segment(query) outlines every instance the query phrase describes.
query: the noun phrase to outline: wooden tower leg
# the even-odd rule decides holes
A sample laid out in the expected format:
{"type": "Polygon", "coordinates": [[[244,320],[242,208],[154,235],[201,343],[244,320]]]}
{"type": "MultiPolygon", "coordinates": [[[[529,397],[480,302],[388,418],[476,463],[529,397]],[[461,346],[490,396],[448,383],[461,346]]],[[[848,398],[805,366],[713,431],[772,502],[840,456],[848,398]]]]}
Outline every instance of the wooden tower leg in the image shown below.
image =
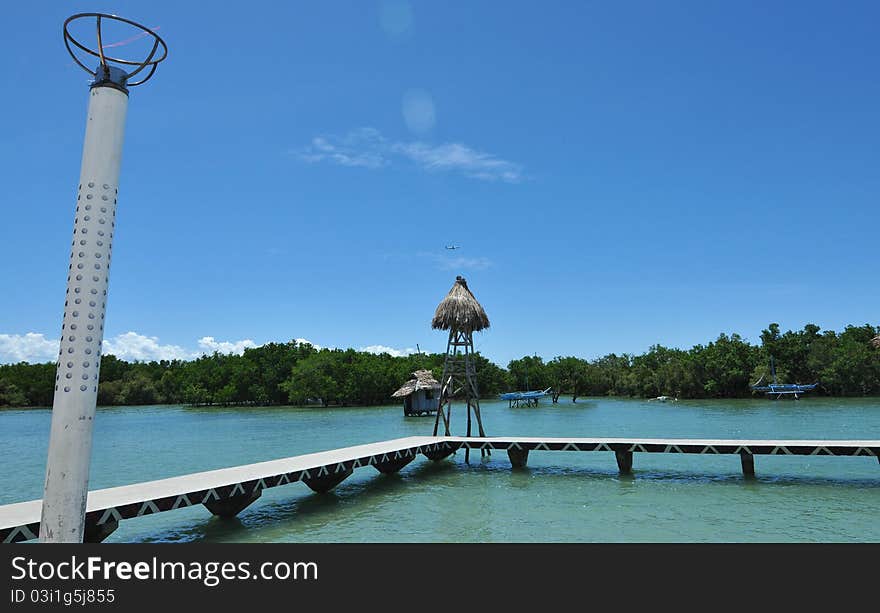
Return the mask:
{"type": "Polygon", "coordinates": [[[455,353],[457,349],[454,342],[454,332],[450,331],[447,343],[447,349],[441,381],[440,399],[433,432],[433,436],[437,436],[440,418],[443,417],[444,427],[444,436],[450,436],[451,398],[454,393],[454,365],[455,353]]]}
{"type": "Polygon", "coordinates": [[[446,420],[444,412],[444,408],[442,398],[441,399],[438,405],[438,409],[435,418],[435,422],[433,430],[433,436],[437,436],[438,428],[441,415],[443,416],[444,424],[446,420]]]}
{"type": "MultiPolygon", "coordinates": [[[[477,431],[480,437],[486,436],[481,417],[475,367],[472,359],[474,352],[472,334],[464,331],[452,330],[449,335],[441,385],[441,397],[438,414],[435,419],[433,435],[438,435],[440,420],[442,416],[446,436],[451,436],[451,407],[453,399],[459,392],[463,392],[467,413],[467,437],[474,437],[474,428],[473,419],[476,418],[477,431]]],[[[481,449],[481,457],[492,455],[488,449],[481,449]]],[[[469,462],[470,448],[465,447],[465,461],[469,462]]]]}
{"type": "Polygon", "coordinates": [[[444,425],[444,436],[450,436],[449,418],[448,413],[444,411],[444,404],[448,405],[448,401],[445,402],[441,399],[438,409],[437,413],[435,417],[435,423],[433,431],[433,435],[437,436],[440,418],[442,417],[444,425]]]}
{"type": "MultiPolygon", "coordinates": [[[[483,427],[479,403],[479,395],[475,365],[472,360],[474,352],[473,345],[473,339],[471,334],[466,334],[464,338],[465,343],[465,385],[469,400],[469,411],[473,410],[477,423],[477,430],[480,437],[484,438],[486,435],[483,427]]],[[[481,457],[486,457],[492,455],[490,450],[481,448],[481,457]]]]}
{"type": "Polygon", "coordinates": [[[435,418],[435,422],[432,435],[436,436],[438,431],[440,415],[443,411],[442,400],[438,405],[438,409],[435,418]]]}
{"type": "MultiPolygon", "coordinates": [[[[486,436],[482,423],[480,410],[478,401],[474,406],[474,413],[476,417],[479,436],[484,439],[486,436]]],[[[491,456],[491,450],[487,449],[481,449],[481,456],[491,456]]]]}
{"type": "MultiPolygon", "coordinates": [[[[476,373],[473,364],[469,363],[467,368],[468,380],[468,385],[470,394],[473,398],[472,406],[477,423],[477,430],[480,437],[485,439],[486,435],[483,425],[479,403],[479,395],[476,377],[476,373]]],[[[481,457],[491,456],[491,450],[487,449],[481,449],[481,457]]]]}
{"type": "MultiPolygon", "coordinates": [[[[470,401],[468,401],[467,408],[467,437],[471,437],[472,428],[472,424],[471,407],[470,401]]],[[[466,463],[469,463],[469,454],[470,448],[466,446],[465,451],[465,459],[466,463]]]]}

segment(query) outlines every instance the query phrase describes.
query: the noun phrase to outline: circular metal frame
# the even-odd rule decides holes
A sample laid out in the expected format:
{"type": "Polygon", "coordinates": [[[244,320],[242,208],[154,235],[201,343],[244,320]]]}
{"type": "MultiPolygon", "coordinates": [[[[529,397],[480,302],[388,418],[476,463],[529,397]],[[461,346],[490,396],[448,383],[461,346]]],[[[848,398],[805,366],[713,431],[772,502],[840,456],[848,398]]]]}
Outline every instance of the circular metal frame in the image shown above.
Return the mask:
{"type": "Polygon", "coordinates": [[[63,32],[65,45],[69,53],[76,63],[86,71],[97,78],[97,72],[89,68],[81,62],[71,47],[71,43],[77,48],[92,56],[99,58],[101,65],[105,71],[105,75],[109,74],[109,62],[138,67],[128,74],[126,78],[130,78],[147,68],[149,69],[145,76],[138,81],[125,83],[127,87],[140,85],[151,78],[159,62],[163,61],[167,56],[167,46],[163,39],[151,29],[138,23],[112,14],[96,13],[79,13],[67,18],[63,25],[63,32]],[[148,35],[153,37],[154,41],[151,51],[144,61],[134,61],[108,56],[103,52],[102,33],[101,28],[102,18],[132,25],[148,35]],[[77,41],[69,31],[69,24],[75,20],[90,17],[96,17],[96,23],[98,47],[97,52],[77,41]],[[161,52],[160,57],[155,56],[161,45],[161,52]]]}

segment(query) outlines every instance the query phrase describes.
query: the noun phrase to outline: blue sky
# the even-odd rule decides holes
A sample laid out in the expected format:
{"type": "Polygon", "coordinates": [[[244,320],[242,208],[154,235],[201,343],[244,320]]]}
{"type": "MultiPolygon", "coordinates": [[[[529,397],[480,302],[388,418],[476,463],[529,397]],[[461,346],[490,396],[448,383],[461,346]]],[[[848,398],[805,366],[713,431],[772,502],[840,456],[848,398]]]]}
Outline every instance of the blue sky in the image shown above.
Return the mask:
{"type": "MultiPolygon", "coordinates": [[[[131,358],[174,357],[297,338],[332,347],[444,350],[445,336],[430,329],[430,317],[458,273],[465,276],[493,323],[477,340],[477,349],[501,364],[523,355],[595,357],[610,352],[642,352],[654,343],[686,347],[735,331],[754,341],[769,322],[796,329],[811,321],[827,329],[880,321],[877,249],[880,185],[879,4],[872,2],[447,2],[365,1],[212,3],[152,2],[12,3],[0,67],[7,81],[0,159],[8,187],[0,247],[5,294],[0,313],[0,361],[52,359],[59,334],[87,101],[87,75],[69,61],[59,32],[65,16],[83,10],[113,12],[157,28],[171,51],[152,81],[130,93],[106,329],[109,350],[131,358]]],[[[139,40],[115,50],[140,52],[139,40]]]]}

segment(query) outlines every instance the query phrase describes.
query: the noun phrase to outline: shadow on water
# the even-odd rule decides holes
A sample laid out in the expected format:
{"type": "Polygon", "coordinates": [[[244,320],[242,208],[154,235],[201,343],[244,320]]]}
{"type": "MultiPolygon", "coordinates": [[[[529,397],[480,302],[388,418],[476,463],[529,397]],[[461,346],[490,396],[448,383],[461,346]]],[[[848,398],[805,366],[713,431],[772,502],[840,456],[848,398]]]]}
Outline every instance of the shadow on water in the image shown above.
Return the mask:
{"type": "Polygon", "coordinates": [[[564,402],[560,398],[560,402],[555,405],[561,408],[582,409],[594,409],[599,406],[597,402],[592,400],[579,400],[575,402],[564,402]]]}
{"type": "Polygon", "coordinates": [[[622,489],[635,491],[635,487],[651,484],[722,485],[756,490],[760,487],[840,487],[864,489],[880,489],[880,479],[840,479],[786,474],[745,477],[740,473],[715,474],[670,470],[634,469],[633,474],[623,475],[613,468],[603,469],[589,467],[541,466],[512,469],[508,463],[471,457],[471,465],[464,464],[463,457],[450,461],[423,461],[405,468],[400,473],[388,475],[377,474],[342,483],[331,492],[320,494],[298,490],[290,494],[290,499],[268,501],[245,510],[240,516],[233,518],[206,517],[193,520],[178,528],[171,528],[139,540],[143,542],[204,542],[237,540],[246,533],[260,528],[279,528],[291,522],[302,524],[332,522],[337,509],[348,504],[362,504],[366,506],[405,493],[407,488],[423,482],[430,488],[432,479],[447,483],[449,479],[489,477],[500,480],[499,485],[518,490],[526,490],[538,483],[566,488],[566,482],[582,487],[590,482],[617,482],[622,489]]]}
{"type": "MultiPolygon", "coordinates": [[[[158,534],[145,537],[138,542],[208,542],[237,539],[236,537],[252,530],[270,526],[277,527],[293,521],[307,522],[311,519],[319,519],[323,516],[328,521],[332,521],[334,510],[346,502],[353,501],[369,506],[370,502],[398,494],[415,482],[434,477],[455,475],[463,469],[455,463],[426,461],[395,474],[388,475],[377,473],[373,476],[340,484],[337,488],[326,493],[315,493],[308,489],[306,494],[301,488],[291,494],[291,499],[257,503],[250,509],[246,509],[238,516],[231,518],[211,516],[191,521],[184,527],[170,528],[158,534]]],[[[301,483],[292,486],[306,488],[301,483]]]]}
{"type": "Polygon", "coordinates": [[[469,467],[462,465],[461,470],[471,470],[478,473],[509,475],[511,486],[523,486],[533,479],[582,480],[614,480],[623,483],[647,482],[668,483],[751,485],[770,484],[784,486],[828,486],[871,489],[880,488],[880,478],[838,478],[804,475],[780,474],[758,474],[753,477],[744,477],[741,472],[717,473],[703,473],[671,469],[640,469],[634,466],[632,474],[621,474],[614,468],[577,467],[557,465],[528,466],[514,469],[505,462],[485,462],[469,467]]]}

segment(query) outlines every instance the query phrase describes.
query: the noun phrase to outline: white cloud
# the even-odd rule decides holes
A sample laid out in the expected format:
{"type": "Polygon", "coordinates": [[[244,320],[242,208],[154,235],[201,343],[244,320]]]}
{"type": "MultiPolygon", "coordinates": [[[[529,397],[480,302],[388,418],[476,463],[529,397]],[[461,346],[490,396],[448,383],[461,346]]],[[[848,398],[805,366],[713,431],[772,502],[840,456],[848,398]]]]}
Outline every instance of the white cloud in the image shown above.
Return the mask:
{"type": "Polygon", "coordinates": [[[376,354],[387,353],[395,357],[401,357],[417,353],[416,349],[411,348],[399,349],[382,345],[370,345],[359,349],[359,351],[376,354]]]}
{"type": "Polygon", "coordinates": [[[216,341],[212,336],[206,336],[198,340],[199,347],[206,353],[211,353],[218,352],[224,354],[234,353],[235,354],[242,354],[245,348],[251,348],[259,346],[253,341],[248,339],[237,341],[216,341]]]}
{"type": "Polygon", "coordinates": [[[447,170],[458,171],[468,177],[486,180],[500,180],[513,183],[520,181],[522,177],[522,170],[520,166],[487,153],[481,152],[459,143],[432,145],[421,142],[397,143],[393,145],[395,151],[413,161],[424,169],[432,171],[442,171],[447,170]]]}
{"type": "Polygon", "coordinates": [[[361,128],[351,132],[343,137],[325,137],[321,136],[313,138],[311,144],[296,154],[303,160],[309,162],[329,161],[344,166],[353,167],[378,168],[388,163],[382,151],[385,147],[385,140],[378,131],[372,128],[361,128]]]}
{"type": "MultiPolygon", "coordinates": [[[[144,335],[130,331],[104,340],[103,345],[103,353],[113,355],[120,359],[128,361],[191,360],[216,351],[222,354],[241,354],[246,349],[260,346],[251,339],[232,341],[219,341],[209,335],[196,340],[197,349],[191,349],[178,345],[161,343],[158,337],[144,335]]],[[[23,362],[37,363],[54,362],[58,357],[59,339],[47,339],[43,334],[30,332],[22,335],[0,334],[0,364],[23,362]]],[[[378,344],[360,348],[359,351],[374,353],[387,353],[398,357],[416,353],[416,349],[410,348],[400,349],[378,344]]],[[[296,342],[302,344],[308,343],[317,349],[326,348],[305,338],[296,338],[296,342]]]]}
{"type": "Polygon", "coordinates": [[[103,345],[103,353],[113,355],[122,360],[133,361],[172,360],[176,359],[185,360],[195,357],[194,353],[176,345],[163,345],[159,343],[158,337],[150,337],[130,331],[110,339],[105,339],[103,345]]]}
{"type": "Polygon", "coordinates": [[[396,159],[411,162],[423,170],[439,172],[457,172],[467,177],[482,180],[516,183],[523,179],[523,171],[520,165],[500,158],[492,154],[480,151],[460,143],[433,144],[421,141],[403,142],[388,141],[377,129],[367,127],[355,130],[341,137],[333,136],[321,136],[313,138],[311,144],[303,149],[293,152],[302,160],[308,162],[329,162],[351,167],[379,168],[390,164],[396,159]]]}
{"type": "MultiPolygon", "coordinates": [[[[245,348],[258,346],[255,342],[249,339],[234,341],[219,341],[210,336],[203,337],[197,341],[198,349],[188,349],[179,345],[162,344],[158,337],[144,335],[130,331],[102,341],[103,354],[111,354],[126,361],[181,360],[190,360],[213,352],[241,354],[245,348]]],[[[47,339],[43,334],[30,332],[22,335],[0,334],[0,363],[14,363],[22,361],[33,363],[53,362],[58,358],[59,339],[47,339]]],[[[304,339],[297,339],[298,342],[309,342],[304,339]]]]}
{"type": "Polygon", "coordinates": [[[38,363],[55,361],[58,357],[59,345],[59,339],[46,339],[43,334],[29,332],[23,335],[0,334],[0,363],[10,363],[25,362],[38,363]]]}

